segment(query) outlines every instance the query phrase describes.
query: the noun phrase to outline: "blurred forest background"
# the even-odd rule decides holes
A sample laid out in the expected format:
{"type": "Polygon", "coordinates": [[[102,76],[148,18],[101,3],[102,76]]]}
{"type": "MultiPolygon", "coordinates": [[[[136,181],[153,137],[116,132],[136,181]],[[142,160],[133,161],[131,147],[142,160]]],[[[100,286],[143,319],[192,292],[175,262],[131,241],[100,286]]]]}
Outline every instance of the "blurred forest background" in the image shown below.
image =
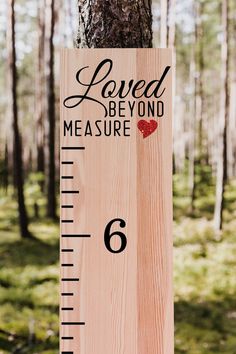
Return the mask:
{"type": "MultiPolygon", "coordinates": [[[[147,21],[152,21],[154,47],[172,47],[176,64],[173,167],[174,197],[175,349],[175,354],[236,354],[236,128],[236,0],[155,0],[152,4],[153,17],[143,21],[141,30],[143,34],[141,46],[149,46],[151,39],[147,21]]],[[[93,45],[91,33],[83,40],[76,41],[79,18],[78,13],[78,1],[81,6],[80,20],[83,25],[86,20],[84,5],[88,1],[64,0],[1,0],[0,9],[0,353],[58,353],[58,281],[59,259],[58,193],[59,179],[59,48],[83,44],[84,40],[93,45]]],[[[142,8],[146,2],[138,0],[122,0],[125,20],[126,9],[131,6],[131,11],[138,10],[143,18],[149,13],[142,8]]]]}

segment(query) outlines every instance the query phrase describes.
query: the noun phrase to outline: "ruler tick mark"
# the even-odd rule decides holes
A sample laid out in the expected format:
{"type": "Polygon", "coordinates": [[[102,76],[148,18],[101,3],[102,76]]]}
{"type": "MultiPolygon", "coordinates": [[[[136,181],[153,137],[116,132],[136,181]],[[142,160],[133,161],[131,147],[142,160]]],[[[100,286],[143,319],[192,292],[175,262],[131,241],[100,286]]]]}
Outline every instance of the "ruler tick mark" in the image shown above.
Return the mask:
{"type": "Polygon", "coordinates": [[[85,322],[61,322],[61,325],[73,325],[71,326],[76,325],[85,325],[85,322]]]}
{"type": "Polygon", "coordinates": [[[75,282],[79,281],[79,278],[63,278],[60,280],[65,281],[70,281],[68,282],[72,281],[71,282],[75,281],[75,282]]]}
{"type": "Polygon", "coordinates": [[[62,267],[73,267],[75,265],[73,264],[68,264],[64,263],[63,262],[62,267]]]}
{"type": "Polygon", "coordinates": [[[62,296],[74,296],[74,293],[61,293],[62,296]]]}
{"type": "Polygon", "coordinates": [[[89,238],[92,236],[88,234],[62,234],[62,237],[65,238],[89,238]]]}
{"type": "Polygon", "coordinates": [[[75,177],[71,176],[61,176],[62,179],[73,179],[75,177]]]}
{"type": "Polygon", "coordinates": [[[64,209],[69,208],[67,209],[72,208],[75,206],[71,205],[62,205],[61,208],[66,208],[64,209]]]}
{"type": "Polygon", "coordinates": [[[62,340],[73,340],[75,338],[73,337],[61,337],[62,340]]]}
{"type": "Polygon", "coordinates": [[[62,307],[61,310],[64,311],[72,311],[75,309],[72,307],[62,307]]]}
{"type": "Polygon", "coordinates": [[[71,165],[75,162],[71,161],[62,161],[62,163],[61,161],[62,165],[71,165]]]}
{"type": "Polygon", "coordinates": [[[62,351],[61,354],[74,354],[74,352],[70,351],[62,351]]]}
{"type": "Polygon", "coordinates": [[[60,149],[65,150],[85,150],[85,147],[74,147],[70,146],[72,147],[66,146],[68,147],[63,147],[60,149]]]}
{"type": "Polygon", "coordinates": [[[62,223],[73,223],[75,221],[71,220],[61,220],[62,223]]]}
{"type": "Polygon", "coordinates": [[[72,249],[62,249],[61,252],[74,252],[74,250],[72,249]]]}
{"type": "Polygon", "coordinates": [[[60,193],[65,194],[79,194],[79,191],[66,190],[62,190],[62,192],[60,193]]]}

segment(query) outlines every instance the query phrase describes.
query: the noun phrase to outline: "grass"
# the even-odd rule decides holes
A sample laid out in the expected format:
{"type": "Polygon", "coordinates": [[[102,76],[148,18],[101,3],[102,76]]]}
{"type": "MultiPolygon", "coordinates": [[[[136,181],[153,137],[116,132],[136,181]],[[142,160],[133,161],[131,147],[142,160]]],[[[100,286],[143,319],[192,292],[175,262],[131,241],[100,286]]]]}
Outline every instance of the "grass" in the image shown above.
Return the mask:
{"type": "MultiPolygon", "coordinates": [[[[17,221],[17,206],[11,194],[7,197],[1,197],[0,216],[0,353],[40,353],[49,354],[58,353],[58,300],[59,244],[59,234],[58,225],[46,220],[45,218],[31,221],[30,230],[37,240],[20,239],[19,235],[17,221]]],[[[30,202],[28,203],[29,210],[31,214],[30,202]]]]}
{"type": "MultiPolygon", "coordinates": [[[[216,235],[212,223],[214,200],[214,183],[209,176],[210,172],[206,169],[198,180],[197,196],[194,214],[189,212],[190,199],[188,194],[187,179],[182,176],[174,175],[174,267],[175,289],[175,354],[236,354],[236,199],[236,181],[232,181],[226,188],[226,208],[224,212],[224,228],[221,235],[216,235]]],[[[17,221],[17,206],[11,195],[1,197],[0,206],[0,354],[15,353],[53,354],[58,352],[58,286],[59,256],[58,252],[59,234],[58,225],[45,219],[45,202],[38,189],[31,186],[27,186],[27,205],[31,219],[30,228],[37,240],[24,240],[19,237],[17,221]],[[35,192],[40,207],[38,219],[34,217],[34,204],[35,192]]]]}
{"type": "Polygon", "coordinates": [[[226,207],[224,213],[224,222],[223,231],[220,237],[215,233],[212,223],[214,200],[214,191],[211,180],[199,181],[194,216],[188,213],[188,207],[190,200],[187,193],[186,180],[175,175],[174,196],[175,212],[174,235],[174,246],[175,310],[175,354],[236,354],[236,348],[236,243],[236,181],[232,181],[226,188],[226,207]]]}

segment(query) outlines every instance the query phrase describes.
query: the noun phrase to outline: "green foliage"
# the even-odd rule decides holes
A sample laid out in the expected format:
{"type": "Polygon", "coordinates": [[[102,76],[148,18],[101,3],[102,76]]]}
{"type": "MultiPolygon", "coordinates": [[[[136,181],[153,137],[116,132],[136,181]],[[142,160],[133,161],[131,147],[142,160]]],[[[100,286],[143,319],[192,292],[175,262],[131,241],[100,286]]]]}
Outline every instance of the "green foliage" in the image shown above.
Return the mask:
{"type": "Polygon", "coordinates": [[[198,188],[195,215],[188,214],[190,200],[187,189],[187,179],[174,176],[174,198],[176,217],[174,231],[174,251],[175,259],[174,263],[175,289],[175,354],[235,354],[236,342],[236,280],[235,276],[236,266],[236,223],[235,219],[236,211],[236,182],[232,181],[226,188],[226,208],[224,214],[224,228],[221,236],[215,233],[212,223],[213,212],[212,207],[214,202],[213,191],[214,185],[206,170],[199,176],[200,170],[198,165],[198,188]]]}
{"type": "MultiPolygon", "coordinates": [[[[236,181],[232,181],[226,188],[226,207],[224,215],[224,230],[220,236],[215,233],[212,223],[212,203],[214,203],[214,185],[209,168],[197,166],[197,199],[194,215],[189,213],[189,207],[190,201],[187,176],[174,175],[174,201],[175,209],[174,236],[175,319],[175,354],[233,354],[236,347],[236,280],[235,276],[236,262],[235,256],[236,252],[235,232],[236,228],[236,181]]],[[[9,353],[19,348],[21,353],[58,353],[58,305],[59,235],[58,226],[45,219],[45,202],[40,187],[42,180],[40,175],[32,174],[27,182],[27,206],[31,216],[30,230],[37,240],[23,240],[19,238],[17,219],[17,205],[10,190],[8,196],[2,196],[0,203],[0,336],[0,349],[2,353],[9,353]],[[33,206],[35,199],[40,206],[40,214],[39,219],[33,218],[33,206]],[[2,333],[2,329],[7,333],[2,333]]]]}
{"type": "MultiPolygon", "coordinates": [[[[59,253],[59,233],[58,226],[44,219],[39,221],[31,222],[30,229],[36,240],[30,240],[20,239],[18,233],[16,203],[9,197],[1,197],[0,226],[0,353],[13,353],[17,349],[22,353],[58,353],[58,302],[59,304],[58,291],[59,253]]],[[[31,198],[38,196],[40,200],[39,190],[34,190],[30,186],[31,182],[30,180],[26,193],[28,197],[27,202],[30,209],[31,198]]]]}

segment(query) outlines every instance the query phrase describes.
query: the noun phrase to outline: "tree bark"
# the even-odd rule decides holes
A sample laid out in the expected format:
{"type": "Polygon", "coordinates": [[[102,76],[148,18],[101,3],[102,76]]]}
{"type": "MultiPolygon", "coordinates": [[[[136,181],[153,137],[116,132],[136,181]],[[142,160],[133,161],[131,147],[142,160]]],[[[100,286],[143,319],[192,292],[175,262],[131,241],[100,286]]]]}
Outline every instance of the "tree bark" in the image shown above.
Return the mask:
{"type": "Polygon", "coordinates": [[[214,224],[217,231],[222,229],[223,220],[224,196],[225,186],[227,179],[227,143],[229,112],[229,54],[230,56],[229,47],[229,0],[222,0],[222,20],[223,30],[222,53],[222,87],[221,96],[220,125],[220,135],[218,140],[219,148],[219,152],[217,168],[216,193],[216,199],[214,217],[214,224]]]}
{"type": "Polygon", "coordinates": [[[45,134],[44,130],[45,100],[44,101],[45,95],[45,91],[44,89],[45,85],[44,70],[45,34],[45,19],[44,14],[45,0],[40,0],[38,8],[38,47],[37,60],[36,83],[36,133],[37,155],[37,172],[45,172],[45,159],[44,154],[45,134]]]}
{"type": "Polygon", "coordinates": [[[14,133],[13,142],[14,146],[13,150],[14,158],[14,168],[18,202],[19,218],[20,232],[22,237],[25,238],[30,237],[30,233],[28,229],[28,218],[25,204],[24,191],[23,167],[22,154],[22,147],[20,134],[19,130],[18,119],[17,90],[17,76],[16,59],[15,36],[15,13],[14,9],[15,1],[13,0],[9,0],[8,5],[8,51],[9,73],[10,71],[9,80],[10,90],[9,94],[11,114],[13,123],[13,135],[14,133]]]}
{"type": "Polygon", "coordinates": [[[46,43],[45,50],[46,82],[46,95],[47,99],[46,108],[46,134],[47,138],[45,158],[47,166],[46,165],[47,187],[47,216],[51,218],[56,219],[56,189],[55,166],[55,104],[54,81],[54,47],[53,43],[55,20],[55,15],[54,0],[46,0],[46,23],[45,33],[46,43]]]}
{"type": "Polygon", "coordinates": [[[78,0],[79,20],[79,24],[77,40],[77,47],[100,48],[131,48],[152,47],[152,23],[151,0],[124,0],[120,1],[108,0],[78,0]]]}

